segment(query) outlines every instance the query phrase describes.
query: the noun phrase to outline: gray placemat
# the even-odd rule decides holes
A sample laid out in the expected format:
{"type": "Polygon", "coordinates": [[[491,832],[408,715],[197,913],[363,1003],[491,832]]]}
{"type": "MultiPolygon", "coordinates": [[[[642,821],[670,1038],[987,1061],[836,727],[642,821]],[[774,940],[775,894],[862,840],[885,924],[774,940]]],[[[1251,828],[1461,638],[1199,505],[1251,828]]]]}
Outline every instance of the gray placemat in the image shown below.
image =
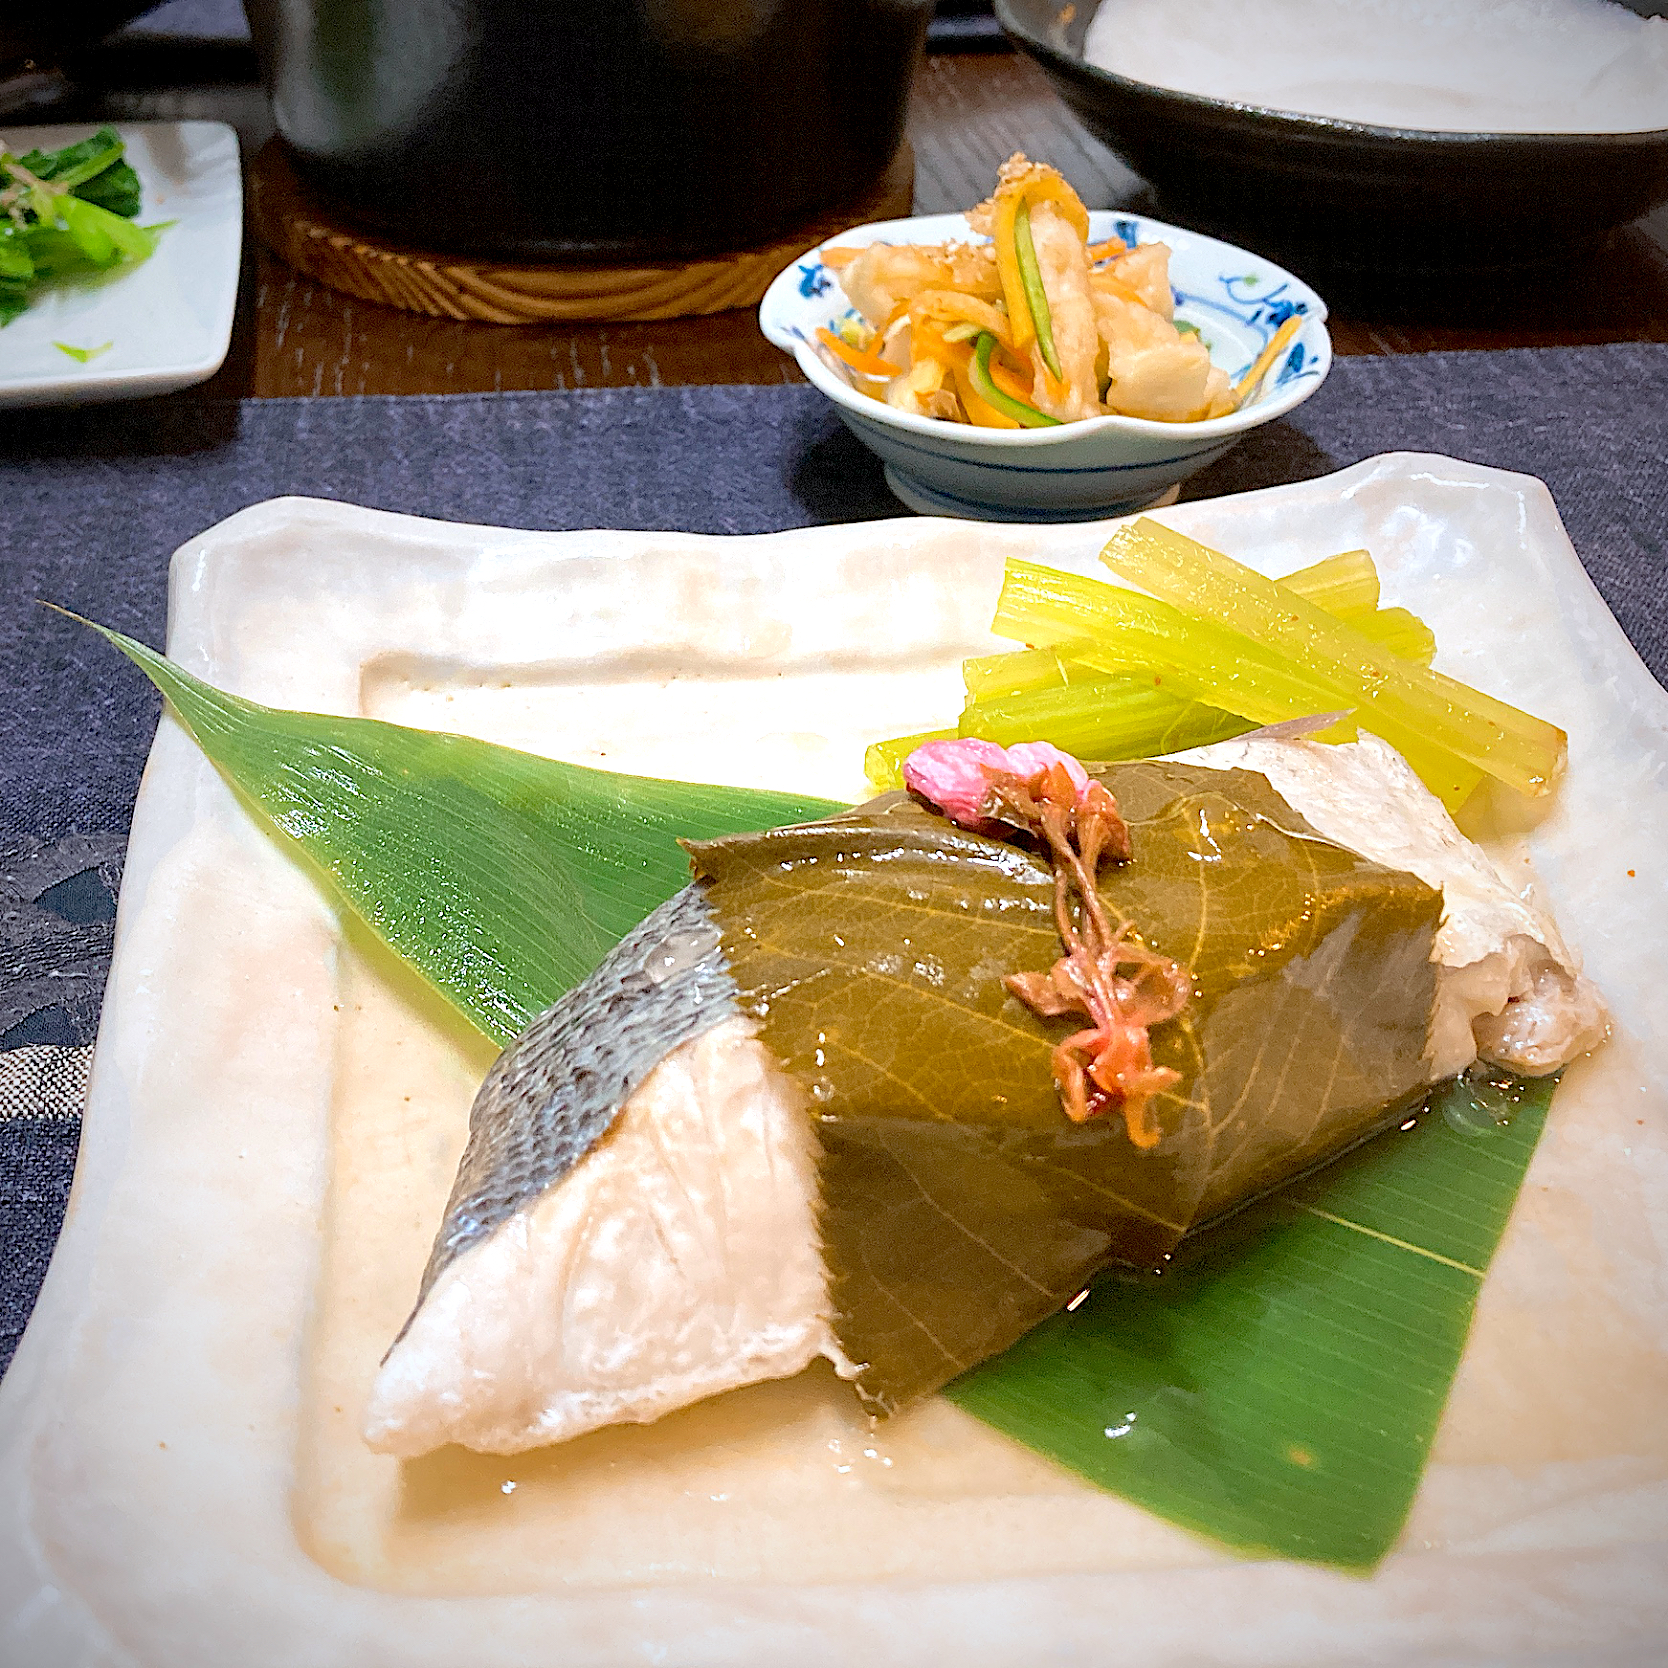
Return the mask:
{"type": "MultiPolygon", "coordinates": [[[[0,681],[7,692],[0,771],[0,1245],[0,1371],[9,1360],[51,1253],[73,1166],[81,1091],[105,975],[124,833],[158,711],[147,685],[91,635],[34,604],[44,597],[161,644],[168,556],[179,543],[241,507],[288,492],[322,496],[446,519],[555,530],[598,526],[745,533],[901,514],[872,456],[847,434],[814,389],[786,386],[418,398],[308,399],[198,405],[185,401],[0,417],[0,495],[8,535],[0,607],[0,681]]],[[[1340,360],[1325,388],[1289,419],[1262,429],[1185,489],[1192,498],[1319,476],[1382,451],[1423,449],[1537,475],[1548,482],[1583,561],[1648,665],[1668,679],[1668,344],[1340,360]]]]}

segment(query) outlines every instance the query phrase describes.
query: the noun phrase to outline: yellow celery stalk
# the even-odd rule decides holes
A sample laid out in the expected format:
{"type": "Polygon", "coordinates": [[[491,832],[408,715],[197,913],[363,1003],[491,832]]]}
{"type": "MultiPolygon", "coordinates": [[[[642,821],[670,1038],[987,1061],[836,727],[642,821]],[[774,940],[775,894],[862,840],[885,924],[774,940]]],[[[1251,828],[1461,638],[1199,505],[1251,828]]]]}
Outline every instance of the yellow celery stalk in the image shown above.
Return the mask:
{"type": "MultiPolygon", "coordinates": [[[[1185,672],[1171,672],[1165,685],[1154,685],[1150,674],[1141,679],[1146,693],[1138,712],[1127,706],[1113,708],[1127,728],[1108,728],[1106,719],[1093,731],[1100,744],[1087,755],[1100,759],[1133,758],[1229,738],[1253,727],[1250,722],[1236,722],[1208,699],[1179,692],[1188,681],[1185,672]],[[1169,733],[1169,725],[1194,738],[1159,746],[1146,738],[1169,733]],[[1220,725],[1197,715],[1219,715],[1220,725]]],[[[1394,741],[1413,768],[1450,811],[1458,810],[1476,789],[1484,774],[1480,768],[1412,734],[1400,733],[1394,741]]],[[[1070,681],[1056,686],[1067,699],[1047,710],[1053,722],[1064,723],[1074,697],[1087,710],[1105,711],[1104,681],[1119,674],[1107,669],[1115,657],[1096,654],[1093,643],[1083,642],[1030,653],[1040,656],[1074,655],[1063,664],[1070,681]]],[[[1378,610],[1356,623],[1394,652],[1416,664],[1428,664],[1435,643],[1428,627],[1404,610],[1378,610]]],[[[1004,740],[991,726],[1001,694],[992,686],[964,712],[960,732],[1004,740]]],[[[1353,717],[1311,734],[1310,739],[1334,743],[1355,739],[1357,724],[1353,717]]],[[[1318,711],[1346,710],[1342,699],[1286,714],[1294,718],[1318,711]]],[[[1004,717],[1016,720],[1027,709],[1017,706],[1002,708],[1004,717]]],[[[1035,735],[1067,748],[1052,732],[1037,731],[1035,735]]],[[[1008,691],[1015,698],[1047,687],[1034,683],[1029,691],[1008,691]]]]}
{"type": "Polygon", "coordinates": [[[1363,616],[1345,616],[1353,627],[1398,657],[1428,667],[1434,657],[1436,644],[1434,634],[1420,618],[1403,607],[1382,608],[1363,616]]]}
{"type": "Polygon", "coordinates": [[[902,763],[916,747],[926,742],[956,738],[959,733],[954,727],[887,739],[873,743],[866,749],[864,761],[865,774],[876,788],[883,791],[903,787],[902,763]]]}
{"type": "Polygon", "coordinates": [[[1403,660],[1274,581],[1145,517],[1113,534],[1101,556],[1113,571],[1171,602],[1198,611],[1270,652],[1289,657],[1295,668],[1338,689],[1357,710],[1358,721],[1410,754],[1422,746],[1450,753],[1533,797],[1551,791],[1567,757],[1567,736],[1556,727],[1446,677],[1403,660]]]}
{"type": "Polygon", "coordinates": [[[1299,592],[1317,606],[1340,618],[1371,614],[1379,605],[1379,580],[1376,567],[1368,551],[1357,549],[1329,557],[1282,577],[1277,583],[1299,592]]]}
{"type": "Polygon", "coordinates": [[[1107,675],[1081,664],[1076,651],[1090,645],[1086,639],[968,659],[963,662],[963,683],[970,702],[1023,694],[1039,690],[1103,681],[1107,675]]]}
{"type": "MultiPolygon", "coordinates": [[[[968,700],[957,730],[876,743],[866,756],[866,768],[878,787],[900,786],[902,761],[918,742],[958,733],[1006,743],[1045,738],[1086,758],[1117,759],[1156,755],[1235,736],[1255,727],[1253,720],[1193,697],[1183,667],[1165,672],[1127,664],[1140,656],[1110,651],[1095,637],[1074,637],[1040,647],[969,659],[962,664],[968,700]]],[[[1428,665],[1435,643],[1428,627],[1403,608],[1378,609],[1379,578],[1368,552],[1356,550],[1330,557],[1284,577],[1279,583],[1343,619],[1396,653],[1428,665]]],[[[1458,807],[1475,788],[1483,773],[1451,756],[1403,737],[1403,752],[1451,810],[1458,807]]],[[[1151,623],[1156,614],[1150,600],[1095,581],[1081,581],[1095,597],[1119,605],[1119,624],[1126,623],[1131,605],[1151,623]]],[[[1315,686],[1308,693],[1321,704],[1305,707],[1304,713],[1347,705],[1315,686]]],[[[1323,740],[1351,740],[1355,727],[1347,721],[1317,734],[1323,740]]]]}
{"type": "MultiPolygon", "coordinates": [[[[1272,649],[1222,625],[1155,598],[1017,560],[1009,561],[994,628],[1001,634],[1044,645],[1072,641],[1072,652],[1084,665],[1108,673],[1146,672],[1175,695],[1193,699],[1264,725],[1322,712],[1357,709],[1362,697],[1346,683],[1319,675],[1272,649]],[[1086,632],[1093,642],[1079,645],[1086,632]]],[[[1395,715],[1377,710],[1371,727],[1393,744],[1450,809],[1456,809],[1476,787],[1481,768],[1395,715]]],[[[1388,664],[1427,676],[1416,664],[1398,661],[1352,630],[1349,635],[1388,664]]],[[[1310,607],[1295,591],[1268,583],[1292,611],[1310,607]]],[[[1337,725],[1315,739],[1347,740],[1354,730],[1337,725]]]]}
{"type": "Polygon", "coordinates": [[[1107,760],[1150,757],[1233,737],[1254,727],[1249,721],[1154,687],[1150,679],[1116,675],[1094,684],[1046,688],[973,702],[963,712],[959,728],[962,736],[976,736],[1005,745],[1042,738],[1085,760],[1107,760]]]}
{"type": "MultiPolygon", "coordinates": [[[[1419,617],[1402,608],[1378,608],[1379,582],[1375,566],[1365,549],[1332,556],[1284,577],[1278,581],[1399,655],[1428,666],[1434,654],[1435,636],[1419,617]]],[[[970,702],[1051,687],[1099,681],[1108,675],[1082,663],[1080,642],[1067,641],[1044,647],[971,658],[963,662],[964,683],[970,702]]]]}
{"type": "Polygon", "coordinates": [[[1248,639],[1211,621],[1198,619],[1164,601],[1018,559],[1009,560],[993,626],[996,633],[1043,646],[1072,642],[1074,656],[1085,665],[1107,673],[1146,673],[1178,694],[1202,700],[1263,724],[1349,706],[1336,686],[1283,663],[1248,639]]]}

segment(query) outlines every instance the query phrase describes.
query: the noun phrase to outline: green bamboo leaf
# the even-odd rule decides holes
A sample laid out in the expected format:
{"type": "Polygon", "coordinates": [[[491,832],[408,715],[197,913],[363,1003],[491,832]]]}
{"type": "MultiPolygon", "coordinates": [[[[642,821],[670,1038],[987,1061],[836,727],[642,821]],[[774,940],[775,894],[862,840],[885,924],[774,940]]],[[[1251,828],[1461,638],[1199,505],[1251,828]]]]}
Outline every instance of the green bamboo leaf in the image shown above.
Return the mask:
{"type": "Polygon", "coordinates": [[[950,1384],[945,1394],[968,1411],[1089,1479],[1173,1521],[1247,1551],[1369,1570],[1392,1548],[1405,1522],[1469,1332],[1478,1293],[1538,1138],[1555,1085],[1549,1078],[1520,1086],[1518,1114],[1509,1128],[1478,1138],[1443,1117],[1466,1097],[1463,1084],[1445,1088],[1411,1132],[1387,1136],[1231,1225],[1232,1245],[1201,1243],[1184,1265],[1148,1282],[1102,1281],[1077,1308],[1046,1321],[1003,1355],[950,1384]]]}
{"type": "Polygon", "coordinates": [[[95,626],[150,677],[216,767],[273,828],[297,846],[337,899],[480,1030],[503,1043],[593,968],[627,930],[689,881],[689,865],[676,837],[707,838],[819,816],[841,808],[829,802],[769,792],[654,780],[592,770],[454,735],[415,730],[375,720],[280,710],[239,699],[204,684],[140,642],[95,626]]]}

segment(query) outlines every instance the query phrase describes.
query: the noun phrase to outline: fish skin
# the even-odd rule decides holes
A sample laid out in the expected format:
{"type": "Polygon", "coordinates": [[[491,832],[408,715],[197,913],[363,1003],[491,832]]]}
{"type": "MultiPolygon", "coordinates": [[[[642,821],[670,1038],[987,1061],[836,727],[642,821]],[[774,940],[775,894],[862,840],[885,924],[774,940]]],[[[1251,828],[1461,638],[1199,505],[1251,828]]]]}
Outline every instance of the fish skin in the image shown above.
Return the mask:
{"type": "Polygon", "coordinates": [[[587,978],[543,1013],[498,1057],[472,1104],[468,1141],[413,1309],[388,1353],[402,1340],[438,1278],[457,1257],[560,1182],[607,1133],[637,1088],[672,1050],[738,1015],[737,989],[721,947],[718,926],[701,885],[691,885],[663,904],[631,931],[587,978]],[[658,979],[651,974],[652,963],[670,953],[679,965],[658,979]]]}

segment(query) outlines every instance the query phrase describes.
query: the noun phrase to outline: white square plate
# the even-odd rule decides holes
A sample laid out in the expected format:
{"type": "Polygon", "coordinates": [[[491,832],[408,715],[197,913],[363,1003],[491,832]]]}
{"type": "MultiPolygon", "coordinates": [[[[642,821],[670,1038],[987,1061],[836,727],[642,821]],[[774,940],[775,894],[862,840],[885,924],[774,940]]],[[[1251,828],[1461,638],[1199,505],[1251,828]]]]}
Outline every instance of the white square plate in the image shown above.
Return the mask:
{"type": "MultiPolygon", "coordinates": [[[[228,350],[236,303],[243,230],[241,171],[236,133],[223,122],[116,123],[142,187],[141,223],[174,222],[162,235],[155,253],[141,265],[80,285],[51,286],[18,318],[0,330],[0,407],[119,400],[164,393],[201,383],[217,372],[228,350]],[[110,346],[83,365],[61,350],[59,342],[85,351],[110,346]]],[[[0,145],[18,157],[34,148],[55,149],[89,136],[96,123],[0,129],[0,145]]]]}
{"type": "MultiPolygon", "coordinates": [[[[1660,1661],[1668,1624],[1668,1015],[1662,1000],[1668,919],[1668,698],[1643,668],[1585,576],[1540,482],[1445,459],[1397,454],[1312,482],[1166,510],[1162,519],[1277,574],[1337,549],[1371,548],[1389,601],[1417,607],[1438,633],[1441,667],[1564,725],[1571,772],[1547,815],[1499,853],[1532,867],[1615,1010],[1616,1039],[1568,1073],[1503,1245],[1406,1535],[1370,1581],[1294,1564],[1242,1561],[1067,1476],[936,1399],[873,1433],[808,1377],[540,1454],[477,1463],[456,1449],[411,1468],[365,1451],[354,1431],[368,1378],[415,1286],[485,1058],[362,959],[305,875],[253,822],[171,719],[161,727],[137,806],[74,1197],[38,1309],[0,1394],[0,1662],[161,1668],[511,1668],[515,1666],[1138,1663],[1145,1668],[1660,1661]]],[[[169,652],[195,674],[263,701],[428,724],[618,768],[860,797],[863,743],[941,721],[958,709],[960,657],[984,650],[1004,556],[1017,552],[1089,573],[1110,524],[1038,529],[915,520],[726,539],[655,533],[528,533],[430,522],[304,499],[246,510],[182,547],[173,570],[169,652]]]]}

